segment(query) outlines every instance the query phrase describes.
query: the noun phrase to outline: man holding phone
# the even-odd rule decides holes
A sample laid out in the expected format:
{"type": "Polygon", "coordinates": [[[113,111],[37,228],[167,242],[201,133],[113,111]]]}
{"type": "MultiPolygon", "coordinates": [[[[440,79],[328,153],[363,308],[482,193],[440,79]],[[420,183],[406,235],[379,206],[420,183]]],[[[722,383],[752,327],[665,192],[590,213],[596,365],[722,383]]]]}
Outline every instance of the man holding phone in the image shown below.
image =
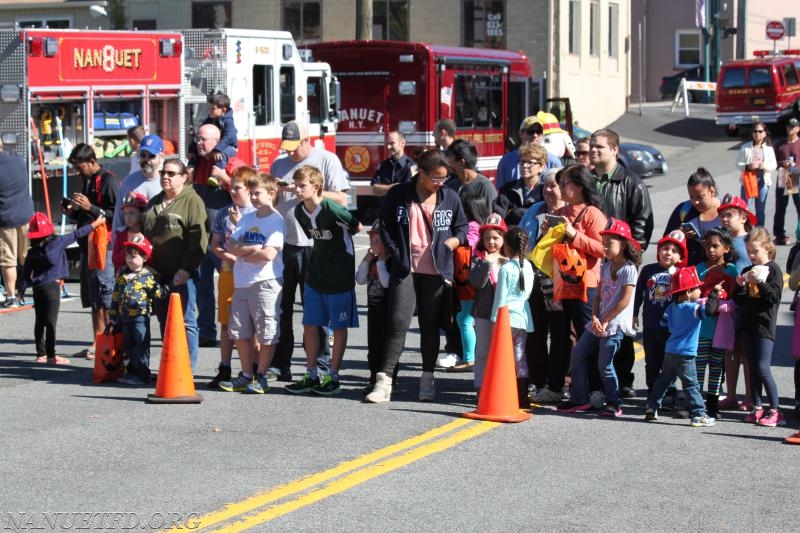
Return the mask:
{"type": "Polygon", "coordinates": [[[800,171],[797,170],[800,163],[800,121],[796,118],[791,118],[786,124],[787,138],[776,150],[776,157],[779,167],[779,171],[777,183],[778,190],[776,194],[775,212],[773,224],[773,231],[776,245],[786,245],[790,243],[785,231],[785,215],[790,196],[800,218],[800,193],[798,189],[798,179],[800,179],[800,171]]]}

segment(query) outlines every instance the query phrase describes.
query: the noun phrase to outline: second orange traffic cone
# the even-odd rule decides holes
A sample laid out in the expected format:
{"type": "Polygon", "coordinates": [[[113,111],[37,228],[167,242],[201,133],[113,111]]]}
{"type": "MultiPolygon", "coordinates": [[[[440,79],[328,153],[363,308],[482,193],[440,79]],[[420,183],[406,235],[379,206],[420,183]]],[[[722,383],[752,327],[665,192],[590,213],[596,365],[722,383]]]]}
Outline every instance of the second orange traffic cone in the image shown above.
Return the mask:
{"type": "Polygon", "coordinates": [[[155,394],[148,394],[147,401],[153,403],[200,403],[204,399],[196,393],[191,370],[190,358],[180,295],[176,293],[171,293],[164,332],[161,358],[155,394]]]}
{"type": "Polygon", "coordinates": [[[517,382],[509,313],[508,306],[499,308],[491,342],[487,364],[476,411],[464,413],[467,418],[501,422],[521,422],[531,418],[531,414],[520,410],[517,389],[517,382]]]}

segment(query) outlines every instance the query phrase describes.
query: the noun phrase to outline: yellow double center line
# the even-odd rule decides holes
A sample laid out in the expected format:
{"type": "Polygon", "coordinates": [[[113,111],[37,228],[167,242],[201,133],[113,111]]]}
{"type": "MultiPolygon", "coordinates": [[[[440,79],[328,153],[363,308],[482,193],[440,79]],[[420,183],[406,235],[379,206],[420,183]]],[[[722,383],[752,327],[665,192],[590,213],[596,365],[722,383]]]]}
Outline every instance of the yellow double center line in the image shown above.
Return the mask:
{"type": "Polygon", "coordinates": [[[198,529],[232,532],[242,531],[272,520],[311,504],[350,489],[376,477],[398,469],[485,433],[502,424],[491,422],[478,422],[466,419],[458,419],[422,434],[345,462],[331,469],[298,479],[237,503],[228,504],[223,509],[200,518],[198,529]]]}

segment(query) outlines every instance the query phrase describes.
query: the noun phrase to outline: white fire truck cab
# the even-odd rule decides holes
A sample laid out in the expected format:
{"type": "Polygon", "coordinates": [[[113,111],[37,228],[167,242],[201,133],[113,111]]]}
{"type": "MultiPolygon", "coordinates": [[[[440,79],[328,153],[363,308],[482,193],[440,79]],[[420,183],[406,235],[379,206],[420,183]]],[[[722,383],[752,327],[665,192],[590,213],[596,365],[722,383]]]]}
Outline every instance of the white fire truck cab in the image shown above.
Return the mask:
{"type": "Polygon", "coordinates": [[[306,121],[312,141],[334,152],[337,116],[336,101],[336,82],[327,63],[305,63],[289,32],[223,28],[211,30],[181,29],[186,45],[184,92],[191,127],[195,131],[207,116],[206,97],[219,92],[227,94],[231,101],[235,125],[238,132],[238,158],[263,170],[269,170],[271,163],[280,153],[279,148],[283,126],[291,120],[306,121]]]}

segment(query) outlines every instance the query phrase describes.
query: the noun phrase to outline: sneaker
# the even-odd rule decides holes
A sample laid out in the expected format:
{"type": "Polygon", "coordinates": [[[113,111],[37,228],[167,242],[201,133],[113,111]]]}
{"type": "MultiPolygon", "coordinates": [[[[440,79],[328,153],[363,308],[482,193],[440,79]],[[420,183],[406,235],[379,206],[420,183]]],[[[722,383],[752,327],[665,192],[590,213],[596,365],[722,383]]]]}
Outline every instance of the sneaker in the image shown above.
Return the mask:
{"type": "Polygon", "coordinates": [[[264,374],[256,374],[252,382],[247,385],[244,391],[247,394],[264,394],[269,388],[267,378],[264,374]]]}
{"type": "Polygon", "coordinates": [[[570,394],[569,387],[567,386],[562,387],[561,396],[562,401],[569,401],[570,399],[570,394]]]}
{"type": "Polygon", "coordinates": [[[715,419],[706,415],[701,416],[696,416],[692,418],[691,423],[691,427],[709,427],[715,425],[715,419]]]}
{"type": "Polygon", "coordinates": [[[379,372],[376,376],[376,382],[370,393],[367,394],[365,400],[370,403],[377,403],[388,402],[391,400],[392,384],[392,379],[383,372],[379,372]]]}
{"type": "Polygon", "coordinates": [[[145,384],[145,382],[137,376],[133,374],[128,373],[118,378],[117,382],[122,384],[135,386],[139,386],[145,384]]]}
{"type": "Polygon", "coordinates": [[[791,243],[789,238],[788,237],[784,235],[784,236],[775,237],[773,242],[777,245],[784,246],[788,245],[791,243]]]}
{"type": "Polygon", "coordinates": [[[288,392],[294,394],[301,394],[311,392],[312,388],[320,385],[320,381],[318,377],[312,378],[310,374],[306,373],[300,380],[285,386],[284,389],[288,392]]]}
{"type": "Polygon", "coordinates": [[[645,420],[648,421],[657,421],[658,419],[657,411],[649,408],[645,411],[645,420]]]}
{"type": "Polygon", "coordinates": [[[436,393],[433,372],[423,372],[420,381],[420,386],[418,398],[420,402],[433,401],[436,393]]]}
{"type": "Polygon", "coordinates": [[[591,403],[587,403],[579,404],[581,403],[568,402],[567,404],[558,407],[557,410],[564,413],[571,413],[590,411],[593,407],[591,403]]]}
{"type": "Polygon", "coordinates": [[[604,410],[600,414],[600,416],[610,418],[614,418],[621,417],[623,413],[621,406],[607,405],[604,410]]]}
{"type": "Polygon", "coordinates": [[[233,380],[229,381],[223,381],[219,383],[219,388],[225,391],[230,392],[243,392],[247,387],[253,380],[253,377],[245,377],[242,372],[240,372],[233,380]]]}
{"type": "Polygon", "coordinates": [[[530,401],[537,403],[558,403],[562,401],[562,394],[558,392],[552,391],[547,388],[544,388],[539,390],[535,393],[530,394],[529,397],[530,401]]]}
{"type": "Polygon", "coordinates": [[[454,353],[448,353],[448,354],[441,356],[437,359],[436,366],[442,368],[449,368],[455,366],[461,362],[460,358],[454,353]]]}
{"type": "Polygon", "coordinates": [[[744,417],[744,421],[750,423],[757,423],[764,415],[764,411],[762,407],[754,407],[751,412],[744,417]]]}
{"type": "Polygon", "coordinates": [[[622,387],[619,392],[621,397],[624,398],[635,398],[636,396],[636,391],[631,387],[622,387]]]}
{"type": "Polygon", "coordinates": [[[19,303],[16,297],[7,297],[0,305],[2,308],[7,309],[16,309],[20,307],[19,303]]]}
{"type": "Polygon", "coordinates": [[[220,364],[218,367],[218,371],[216,375],[208,384],[208,388],[215,390],[219,388],[220,383],[224,381],[230,381],[232,376],[232,371],[230,365],[226,365],[220,364]]]}
{"type": "Polygon", "coordinates": [[[269,367],[266,373],[267,378],[274,379],[278,381],[291,382],[292,380],[292,374],[290,370],[283,370],[277,367],[269,367]]]}
{"type": "Polygon", "coordinates": [[[782,426],[786,423],[780,411],[776,409],[770,409],[769,412],[759,419],[757,425],[771,427],[782,426]]]}
{"type": "Polygon", "coordinates": [[[337,395],[341,392],[339,381],[333,379],[329,374],[325,374],[320,383],[313,387],[312,386],[311,392],[318,395],[328,396],[337,395]]]}

